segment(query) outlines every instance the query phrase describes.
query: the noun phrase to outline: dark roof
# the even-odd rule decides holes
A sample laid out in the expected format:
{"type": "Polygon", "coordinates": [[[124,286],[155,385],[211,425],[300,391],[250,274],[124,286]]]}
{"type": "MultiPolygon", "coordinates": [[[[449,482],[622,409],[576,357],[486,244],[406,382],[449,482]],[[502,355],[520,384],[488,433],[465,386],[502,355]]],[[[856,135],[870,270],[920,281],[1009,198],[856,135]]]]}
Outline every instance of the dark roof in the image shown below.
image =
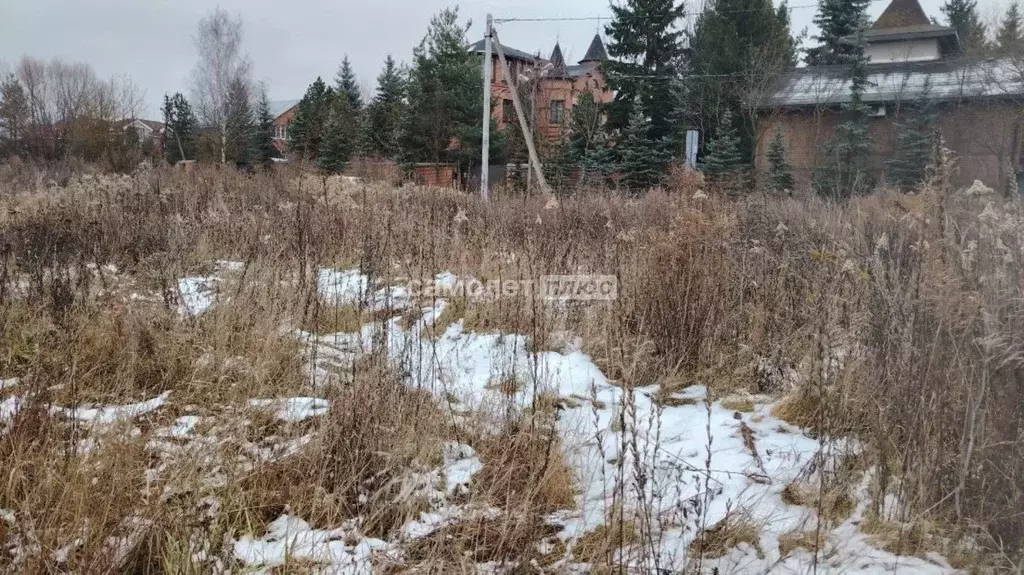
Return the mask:
{"type": "MultiPolygon", "coordinates": [[[[505,45],[502,46],[506,58],[522,60],[530,62],[534,62],[541,59],[537,56],[505,45]]],[[[470,46],[469,51],[479,55],[485,53],[485,40],[481,39],[470,46]]],[[[492,54],[497,54],[496,48],[492,47],[492,54]]]]}
{"type": "MultiPolygon", "coordinates": [[[[862,98],[869,103],[882,103],[920,99],[927,83],[929,99],[940,101],[1016,98],[1024,97],[1024,79],[1012,59],[957,59],[920,62],[904,62],[869,65],[866,89],[862,98]]],[[[844,104],[850,101],[849,67],[843,66],[820,66],[799,68],[781,77],[772,93],[757,105],[762,108],[785,107],[807,107],[844,104]]]]}
{"type": "Polygon", "coordinates": [[[582,63],[606,60],[608,56],[604,45],[599,34],[596,33],[583,59],[578,62],[582,64],[582,63]]]}
{"type": "MultiPolygon", "coordinates": [[[[923,24],[892,28],[874,28],[863,31],[864,41],[869,44],[878,44],[890,42],[904,42],[912,40],[933,38],[938,39],[943,54],[960,53],[960,45],[956,30],[952,27],[940,26],[932,24],[923,24]]],[[[857,43],[857,37],[850,36],[843,38],[844,42],[852,44],[857,43]]]]}
{"type": "Polygon", "coordinates": [[[930,20],[918,1],[919,0],[893,0],[874,23],[872,29],[879,29],[896,28],[920,25],[927,25],[932,24],[930,20]]]}
{"type": "Polygon", "coordinates": [[[559,44],[557,41],[549,60],[552,66],[552,75],[559,76],[564,76],[566,73],[566,64],[559,44]]]}

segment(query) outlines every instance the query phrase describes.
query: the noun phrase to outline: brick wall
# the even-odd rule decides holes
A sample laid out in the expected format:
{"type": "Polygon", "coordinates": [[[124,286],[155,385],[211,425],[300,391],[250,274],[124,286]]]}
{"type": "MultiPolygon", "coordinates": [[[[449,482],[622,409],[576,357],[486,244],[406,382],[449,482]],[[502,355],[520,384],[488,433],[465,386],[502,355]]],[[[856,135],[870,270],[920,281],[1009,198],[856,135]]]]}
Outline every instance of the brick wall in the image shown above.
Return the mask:
{"type": "MultiPolygon", "coordinates": [[[[613,100],[614,94],[608,87],[605,77],[596,63],[589,63],[584,75],[573,78],[550,78],[542,80],[536,95],[536,103],[537,133],[552,140],[560,137],[562,125],[551,121],[550,113],[551,101],[564,101],[564,118],[568,118],[577,99],[585,91],[591,92],[598,103],[607,103],[613,100]]],[[[492,116],[496,121],[500,130],[510,125],[516,126],[515,113],[513,109],[505,110],[505,106],[512,107],[510,89],[500,69],[500,64],[495,56],[495,73],[491,91],[496,104],[492,110],[492,116]],[[506,122],[506,117],[512,121],[506,122]]],[[[514,60],[508,59],[510,67],[528,65],[514,60]]],[[[528,107],[524,112],[530,121],[531,112],[528,107]]],[[[523,102],[523,106],[528,106],[528,102],[523,102]]]]}
{"type": "MultiPolygon", "coordinates": [[[[1021,122],[1024,110],[1020,104],[1001,102],[944,104],[939,109],[938,125],[949,148],[959,157],[959,173],[954,183],[967,186],[976,179],[998,189],[1013,181],[1021,156],[1021,122]]],[[[832,138],[836,127],[843,119],[839,110],[805,108],[796,110],[777,111],[762,115],[759,122],[756,164],[758,171],[767,171],[767,151],[777,129],[781,130],[785,139],[788,155],[798,187],[809,185],[814,168],[822,162],[824,145],[832,138]]],[[[889,105],[885,117],[869,118],[869,128],[875,143],[875,151],[868,163],[879,182],[885,182],[885,162],[892,157],[895,148],[896,124],[899,120],[898,110],[889,105]]]]}

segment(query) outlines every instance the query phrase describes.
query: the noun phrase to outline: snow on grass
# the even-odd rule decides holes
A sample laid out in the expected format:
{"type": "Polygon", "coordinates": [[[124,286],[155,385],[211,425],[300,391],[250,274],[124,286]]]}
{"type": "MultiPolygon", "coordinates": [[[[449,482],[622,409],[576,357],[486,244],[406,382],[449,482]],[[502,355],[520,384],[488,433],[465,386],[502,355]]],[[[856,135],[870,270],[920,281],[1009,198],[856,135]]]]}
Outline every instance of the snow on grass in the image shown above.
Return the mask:
{"type": "Polygon", "coordinates": [[[264,536],[257,539],[247,534],[234,543],[234,557],[248,567],[262,570],[285,565],[291,562],[307,561],[324,565],[329,569],[325,572],[350,575],[363,574],[373,575],[372,558],[374,550],[387,549],[389,544],[379,539],[362,537],[353,527],[328,530],[313,529],[306,521],[290,515],[282,515],[270,523],[264,536]],[[345,541],[357,540],[357,544],[349,545],[345,541]]]}
{"type": "Polygon", "coordinates": [[[14,418],[23,406],[23,401],[20,397],[12,396],[0,401],[0,422],[10,421],[14,418]]]}
{"type": "Polygon", "coordinates": [[[368,295],[370,279],[358,269],[346,270],[341,271],[330,268],[323,268],[318,271],[318,288],[321,297],[333,304],[339,306],[348,305],[357,306],[365,302],[368,295]]]}
{"type": "Polygon", "coordinates": [[[278,419],[285,422],[296,422],[327,414],[330,410],[330,402],[325,399],[310,397],[293,397],[281,399],[253,399],[249,401],[250,406],[262,410],[273,411],[278,419]]]}
{"type": "Polygon", "coordinates": [[[6,379],[0,379],[0,390],[8,389],[12,389],[20,385],[20,378],[8,378],[6,379]]]}
{"type": "MultiPolygon", "coordinates": [[[[319,348],[316,355],[346,365],[381,340],[394,361],[407,370],[409,386],[429,390],[439,397],[456,396],[461,410],[493,405],[527,407],[542,393],[569,399],[558,420],[567,459],[574,468],[579,492],[576,509],[551,514],[550,521],[563,527],[560,537],[569,544],[603,524],[607,513],[616,503],[615,480],[627,483],[625,507],[645,512],[655,540],[636,568],[682,570],[689,564],[688,548],[700,532],[740,513],[761,530],[757,546],[742,543],[720,559],[704,559],[704,564],[725,572],[771,572],[795,559],[780,556],[779,536],[818,523],[813,509],[789,505],[781,499],[783,489],[814,466],[821,453],[836,448],[807,436],[800,430],[772,416],[770,403],[762,398],[751,413],[738,413],[709,398],[706,388],[697,385],[676,394],[671,406],[654,402],[659,386],[648,386],[628,392],[610,382],[587,355],[579,351],[530,353],[529,338],[523,335],[467,333],[461,321],[451,324],[441,336],[430,341],[422,334],[440,315],[443,302],[435,302],[410,329],[404,329],[398,319],[364,326],[359,334],[339,334],[310,341],[319,348]],[[502,381],[515,381],[515,385],[495,385],[502,381]]],[[[868,553],[862,535],[858,568],[877,571],[903,559],[872,547],[868,553]]],[[[451,508],[424,514],[423,520],[405,526],[406,534],[429,534],[431,525],[450,521],[451,508]]],[[[331,292],[353,294],[368,287],[356,270],[328,274],[345,288],[331,292]]],[[[927,573],[948,572],[948,565],[925,562],[918,566],[927,573]]],[[[849,539],[851,534],[838,529],[833,536],[849,539]]],[[[321,365],[323,376],[331,368],[321,365]]]]}
{"type": "Polygon", "coordinates": [[[178,279],[178,289],[180,297],[178,309],[180,315],[184,317],[199,317],[214,305],[217,294],[216,284],[219,280],[214,276],[195,276],[178,279]]]}
{"type": "Polygon", "coordinates": [[[95,407],[83,406],[68,408],[54,406],[50,407],[51,414],[58,415],[83,422],[94,424],[110,424],[120,421],[129,420],[136,417],[156,410],[165,405],[170,395],[169,390],[153,398],[142,402],[123,405],[111,405],[95,407]]]}
{"type": "Polygon", "coordinates": [[[483,469],[483,465],[472,446],[455,442],[447,442],[443,447],[445,490],[446,495],[452,495],[467,490],[473,476],[483,469]]]}

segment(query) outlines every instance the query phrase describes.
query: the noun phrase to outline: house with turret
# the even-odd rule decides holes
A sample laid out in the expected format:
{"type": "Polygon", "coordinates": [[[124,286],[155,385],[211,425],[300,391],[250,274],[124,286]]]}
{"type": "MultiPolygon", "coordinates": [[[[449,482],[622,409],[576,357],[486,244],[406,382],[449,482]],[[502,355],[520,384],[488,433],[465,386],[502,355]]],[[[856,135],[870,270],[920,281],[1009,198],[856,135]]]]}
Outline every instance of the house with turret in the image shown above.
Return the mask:
{"type": "MultiPolygon", "coordinates": [[[[600,64],[608,57],[603,41],[596,33],[583,58],[575,64],[568,64],[565,60],[560,43],[556,43],[549,57],[544,59],[538,54],[532,54],[507,46],[503,46],[512,81],[503,72],[496,51],[492,55],[494,68],[491,90],[495,103],[493,114],[500,129],[517,123],[511,93],[512,85],[523,86],[532,91],[529,100],[524,103],[529,121],[536,127],[537,133],[551,140],[558,139],[565,129],[573,107],[583,93],[590,92],[598,103],[612,102],[614,92],[609,88],[600,64]]],[[[470,46],[471,51],[482,56],[485,50],[484,39],[470,46]]]]}

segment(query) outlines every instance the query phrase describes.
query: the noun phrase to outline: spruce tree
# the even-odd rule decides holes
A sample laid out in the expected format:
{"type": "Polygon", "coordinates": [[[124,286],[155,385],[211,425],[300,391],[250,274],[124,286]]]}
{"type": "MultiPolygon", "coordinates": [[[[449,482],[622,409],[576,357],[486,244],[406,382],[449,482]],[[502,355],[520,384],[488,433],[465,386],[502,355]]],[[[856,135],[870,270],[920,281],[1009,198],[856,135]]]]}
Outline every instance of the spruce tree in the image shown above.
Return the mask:
{"type": "Polygon", "coordinates": [[[168,163],[173,164],[185,159],[195,159],[196,155],[197,126],[198,122],[188,102],[180,92],[170,96],[165,95],[163,110],[164,124],[164,147],[165,157],[168,163]]]}
{"type": "Polygon", "coordinates": [[[778,193],[793,191],[795,185],[791,167],[787,159],[787,153],[783,136],[781,130],[776,130],[775,134],[771,143],[767,154],[767,158],[769,166],[769,183],[771,191],[778,193]]]}
{"type": "Polygon", "coordinates": [[[1015,2],[1011,2],[1005,14],[996,37],[997,47],[1001,54],[1010,55],[1016,55],[1020,53],[1022,45],[1022,27],[1021,16],[1018,4],[1015,2]]]}
{"type": "Polygon", "coordinates": [[[642,107],[636,104],[633,108],[626,131],[617,148],[620,157],[621,185],[634,192],[643,191],[663,184],[665,179],[665,167],[670,159],[666,139],[658,140],[653,137],[655,130],[652,122],[643,116],[642,107]]]}
{"type": "Polygon", "coordinates": [[[295,118],[288,131],[289,148],[295,152],[301,159],[315,159],[320,148],[326,123],[329,118],[333,92],[332,88],[327,86],[319,76],[308,88],[304,96],[299,103],[295,118]]]}
{"type": "Polygon", "coordinates": [[[638,102],[641,107],[641,117],[650,118],[650,138],[659,144],[664,138],[676,136],[677,125],[674,107],[665,105],[673,100],[672,79],[680,75],[679,65],[685,54],[681,40],[684,33],[680,23],[685,14],[685,5],[677,0],[626,0],[620,4],[612,3],[612,21],[604,28],[609,39],[608,52],[611,59],[604,63],[610,88],[615,91],[615,98],[609,107],[608,126],[613,130],[626,128],[631,120],[632,107],[638,102]]]}
{"type": "Polygon", "coordinates": [[[869,192],[874,183],[867,167],[867,161],[872,150],[873,144],[868,128],[869,107],[863,102],[863,96],[867,83],[867,59],[863,52],[864,42],[862,33],[858,33],[856,45],[859,54],[854,55],[850,73],[851,86],[850,91],[851,99],[844,109],[844,121],[837,127],[834,137],[824,146],[824,162],[816,172],[814,179],[815,190],[821,195],[831,199],[843,199],[869,192]]]}
{"type": "Polygon", "coordinates": [[[736,175],[744,166],[744,159],[739,136],[734,123],[734,117],[728,109],[720,117],[718,134],[708,142],[706,154],[701,163],[701,169],[713,179],[720,180],[728,176],[736,175]]]}
{"type": "Polygon", "coordinates": [[[351,106],[351,101],[343,92],[336,92],[332,100],[331,109],[317,157],[319,169],[331,173],[338,172],[343,168],[345,163],[349,161],[355,150],[359,133],[355,110],[351,106]]]}
{"type": "Polygon", "coordinates": [[[254,126],[254,121],[250,98],[249,86],[240,78],[236,78],[230,85],[226,103],[225,144],[225,156],[227,161],[246,163],[249,161],[249,142],[254,126]]]}
{"type": "Polygon", "coordinates": [[[692,53],[692,76],[688,88],[691,99],[688,109],[692,111],[694,124],[703,127],[705,132],[713,136],[718,132],[721,113],[724,107],[731,111],[740,139],[741,153],[747,163],[752,162],[757,135],[755,114],[748,101],[753,81],[760,85],[770,85],[772,75],[779,75],[796,64],[795,44],[790,34],[788,9],[784,2],[776,10],[770,0],[714,0],[708,3],[696,22],[690,45],[692,53]]]}
{"type": "Polygon", "coordinates": [[[956,29],[962,47],[968,55],[982,54],[988,50],[987,29],[978,16],[976,0],[946,0],[941,9],[945,15],[950,26],[956,29]]]}
{"type": "Polygon", "coordinates": [[[349,100],[351,109],[357,113],[362,111],[363,103],[358,83],[350,62],[349,57],[345,55],[339,67],[335,77],[335,92],[346,94],[349,100]]]}
{"type": "Polygon", "coordinates": [[[11,73],[0,85],[0,133],[2,137],[0,149],[0,156],[19,151],[21,139],[25,136],[25,131],[28,125],[30,113],[28,99],[24,89],[16,77],[11,73]]]}
{"type": "Polygon", "coordinates": [[[397,64],[392,56],[388,55],[381,73],[378,77],[377,92],[367,111],[366,134],[366,152],[371,155],[388,159],[398,158],[399,152],[399,138],[406,109],[406,74],[397,64]]]}
{"type": "Polygon", "coordinates": [[[919,184],[924,178],[926,169],[931,159],[934,146],[934,138],[937,115],[934,102],[931,97],[931,87],[927,79],[921,97],[904,104],[896,125],[896,143],[893,157],[887,162],[889,182],[904,189],[909,189],[919,184]]]}
{"type": "Polygon", "coordinates": [[[821,0],[818,12],[813,21],[819,28],[820,34],[814,37],[820,44],[806,51],[805,62],[809,65],[849,65],[863,51],[848,39],[856,36],[861,28],[866,25],[866,9],[871,0],[821,0]]]}
{"type": "MultiPolygon", "coordinates": [[[[467,51],[466,28],[458,23],[458,9],[446,9],[433,17],[424,40],[414,51],[414,64],[410,73],[408,88],[409,111],[403,124],[400,140],[403,161],[407,163],[416,162],[455,163],[462,169],[479,164],[482,135],[481,119],[483,106],[480,96],[480,85],[482,81],[482,66],[478,58],[467,51]]],[[[496,129],[496,124],[492,119],[490,158],[496,163],[504,162],[505,154],[505,136],[496,129]]]]}
{"type": "Polygon", "coordinates": [[[248,154],[251,162],[255,165],[267,168],[272,167],[273,159],[278,156],[278,151],[274,145],[274,119],[271,113],[268,97],[265,90],[261,90],[260,98],[256,109],[254,129],[250,132],[249,149],[248,154]]]}

